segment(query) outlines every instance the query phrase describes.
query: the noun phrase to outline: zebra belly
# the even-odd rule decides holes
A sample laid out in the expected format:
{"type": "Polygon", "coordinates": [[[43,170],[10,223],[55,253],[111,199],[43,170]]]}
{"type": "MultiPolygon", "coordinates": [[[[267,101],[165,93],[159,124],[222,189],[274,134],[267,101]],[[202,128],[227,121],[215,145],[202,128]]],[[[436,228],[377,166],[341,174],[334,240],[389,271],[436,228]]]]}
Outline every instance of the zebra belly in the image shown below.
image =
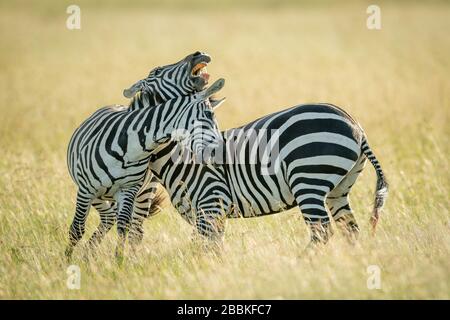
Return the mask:
{"type": "Polygon", "coordinates": [[[234,165],[228,169],[229,173],[230,188],[232,192],[233,204],[233,210],[231,210],[230,217],[254,217],[272,214],[287,210],[295,206],[295,199],[284,177],[283,171],[279,168],[274,174],[262,174],[263,171],[260,165],[234,165]]]}
{"type": "MultiPolygon", "coordinates": [[[[316,189],[324,191],[324,193],[328,193],[343,180],[346,174],[342,174],[316,173],[312,174],[308,172],[296,171],[295,176],[300,179],[294,190],[286,184],[280,183],[276,184],[272,184],[272,188],[266,189],[259,185],[252,185],[248,183],[253,179],[246,180],[246,183],[232,185],[233,197],[232,209],[228,215],[229,218],[238,218],[240,217],[247,218],[263,216],[274,214],[294,208],[298,205],[294,195],[297,187],[305,189],[316,189]],[[307,183],[303,183],[302,177],[307,177],[307,183]]],[[[271,176],[267,180],[278,181],[284,181],[284,173],[280,172],[281,177],[271,176]]],[[[355,163],[348,162],[348,167],[342,170],[349,172],[355,163]]]]}
{"type": "Polygon", "coordinates": [[[148,164],[144,163],[133,167],[124,167],[123,163],[111,157],[103,156],[104,166],[100,167],[95,161],[85,161],[76,167],[84,169],[80,171],[82,172],[76,171],[76,182],[79,186],[84,184],[84,181],[89,181],[88,189],[92,194],[101,199],[108,200],[113,200],[116,193],[120,190],[132,187],[138,184],[142,184],[146,176],[147,172],[148,164]]]}

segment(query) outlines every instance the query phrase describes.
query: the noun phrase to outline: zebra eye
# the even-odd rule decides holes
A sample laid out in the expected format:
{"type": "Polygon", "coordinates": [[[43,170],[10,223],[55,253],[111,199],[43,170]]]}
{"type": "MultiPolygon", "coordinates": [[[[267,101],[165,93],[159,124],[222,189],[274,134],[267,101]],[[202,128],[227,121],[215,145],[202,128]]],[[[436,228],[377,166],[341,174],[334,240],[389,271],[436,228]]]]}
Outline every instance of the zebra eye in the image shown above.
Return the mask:
{"type": "Polygon", "coordinates": [[[213,113],[211,109],[207,108],[208,109],[205,109],[204,113],[206,117],[211,119],[212,117],[213,119],[213,113]]]}

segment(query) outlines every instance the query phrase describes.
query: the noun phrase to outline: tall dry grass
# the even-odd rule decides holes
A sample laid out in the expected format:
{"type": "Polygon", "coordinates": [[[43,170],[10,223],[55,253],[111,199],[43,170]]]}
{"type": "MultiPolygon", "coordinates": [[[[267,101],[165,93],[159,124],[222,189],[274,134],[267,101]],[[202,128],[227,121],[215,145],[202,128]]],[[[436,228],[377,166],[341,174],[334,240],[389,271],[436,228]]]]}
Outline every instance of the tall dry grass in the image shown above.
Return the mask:
{"type": "MultiPolygon", "coordinates": [[[[79,1],[82,12],[82,30],[70,31],[65,28],[66,3],[58,1],[0,2],[0,151],[0,298],[383,298],[450,298],[449,141],[449,104],[450,6],[443,2],[380,3],[382,11],[382,30],[370,32],[365,25],[367,3],[354,1],[340,4],[289,1],[280,6],[274,1],[225,2],[216,5],[202,1],[190,6],[178,1],[159,7],[155,2],[102,2],[96,6],[86,1],[79,1]],[[374,170],[368,166],[352,191],[351,200],[363,232],[357,246],[349,246],[338,233],[324,249],[311,258],[301,254],[308,241],[308,232],[297,209],[271,217],[228,221],[224,252],[220,258],[203,252],[190,241],[191,229],[170,206],[146,223],[146,237],[137,257],[130,256],[123,266],[116,266],[113,254],[116,233],[111,232],[99,250],[98,259],[87,262],[82,260],[83,245],[77,248],[74,261],[82,270],[81,290],[69,290],[66,285],[66,264],[63,254],[69,224],[73,216],[75,189],[66,170],[65,156],[68,139],[77,125],[97,108],[108,104],[128,102],[121,95],[122,89],[146,75],[152,67],[172,62],[195,50],[207,51],[214,58],[209,70],[214,79],[221,76],[228,80],[223,92],[229,99],[217,113],[222,129],[237,126],[262,115],[300,103],[329,102],[342,106],[362,124],[391,184],[391,192],[376,237],[370,237],[368,222],[375,182],[374,170]],[[381,290],[369,290],[366,285],[368,265],[381,267],[381,290]]],[[[87,237],[98,223],[98,216],[93,210],[88,222],[87,237]]]]}

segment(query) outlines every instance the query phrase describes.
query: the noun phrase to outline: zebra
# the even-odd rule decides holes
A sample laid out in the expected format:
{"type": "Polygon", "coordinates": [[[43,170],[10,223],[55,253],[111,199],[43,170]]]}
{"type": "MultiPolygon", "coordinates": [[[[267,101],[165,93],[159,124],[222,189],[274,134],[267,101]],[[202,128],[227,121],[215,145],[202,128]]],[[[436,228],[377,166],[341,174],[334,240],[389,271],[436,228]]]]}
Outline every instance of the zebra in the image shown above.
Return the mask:
{"type": "MultiPolygon", "coordinates": [[[[260,148],[256,142],[251,143],[247,142],[242,147],[242,141],[265,121],[279,123],[281,118],[288,118],[301,110],[311,108],[325,116],[329,113],[341,119],[329,119],[329,122],[336,122],[347,129],[347,143],[353,141],[353,147],[336,144],[336,148],[345,148],[359,155],[358,159],[349,159],[356,162],[351,170],[342,169],[331,177],[329,182],[314,194],[306,195],[292,194],[292,189],[281,180],[278,184],[279,175],[266,177],[262,180],[268,180],[270,185],[266,182],[256,183],[261,178],[256,174],[258,166],[249,169],[253,174],[247,175],[247,169],[239,165],[225,164],[195,167],[198,176],[205,176],[209,183],[199,184],[200,179],[189,181],[185,181],[196,176],[194,175],[184,176],[179,182],[184,188],[173,186],[173,178],[165,178],[164,173],[160,172],[159,176],[171,196],[171,202],[186,219],[192,223],[197,220],[192,217],[209,202],[216,212],[213,216],[221,217],[219,206],[227,212],[227,217],[247,217],[264,215],[281,211],[291,208],[297,205],[303,210],[307,223],[313,227],[319,225],[321,229],[328,228],[329,219],[323,204],[323,198],[333,218],[349,236],[357,236],[359,228],[349,203],[348,196],[350,189],[365,165],[365,158],[369,159],[376,169],[377,177],[376,196],[372,219],[374,229],[387,194],[388,185],[380,166],[367,143],[363,129],[351,116],[339,107],[329,104],[299,106],[264,117],[243,127],[232,129],[222,132],[222,139],[226,147],[227,158],[231,153],[235,159],[230,161],[234,163],[245,154],[250,145],[254,148],[260,148]],[[220,206],[211,199],[211,194],[218,195],[220,206]],[[246,184],[255,185],[257,192],[253,193],[249,189],[246,184]],[[237,145],[241,145],[239,153],[229,151],[237,145]],[[262,190],[275,195],[267,197],[262,190]],[[203,196],[198,194],[199,189],[203,191],[203,196]],[[291,195],[285,198],[282,192],[291,195]],[[249,177],[252,182],[245,182],[249,177]],[[283,192],[277,189],[284,187],[283,192]],[[240,137],[240,141],[236,141],[236,137],[240,137]],[[353,132],[353,137],[348,132],[353,132]],[[257,186],[262,184],[263,188],[257,186]]],[[[301,123],[310,123],[312,128],[316,125],[316,136],[326,137],[337,133],[329,132],[324,127],[322,132],[319,125],[327,120],[319,118],[307,119],[301,123]]],[[[137,238],[142,239],[143,233],[143,219],[137,219],[139,215],[133,215],[133,225],[136,230],[137,238]]],[[[306,145],[303,149],[307,146],[327,146],[326,141],[319,140],[306,145]]],[[[183,163],[184,170],[180,170],[179,165],[172,164],[178,171],[188,172],[192,166],[183,163]]],[[[143,94],[154,89],[141,85],[137,89],[143,94]]],[[[166,156],[175,149],[175,142],[163,152],[166,156]]],[[[328,173],[313,172],[309,175],[317,175],[318,180],[328,173]]],[[[312,240],[316,241],[318,237],[318,231],[311,232],[312,240]]],[[[270,125],[266,129],[278,130],[277,125],[270,125]]],[[[311,182],[313,178],[304,177],[302,181],[311,182]]],[[[147,190],[147,194],[154,194],[153,190],[147,190]]],[[[154,177],[152,181],[155,185],[158,180],[154,177]]],[[[198,66],[197,70],[203,67],[207,64],[198,66]]],[[[333,167],[333,163],[324,166],[333,167]]],[[[200,234],[204,234],[203,230],[199,230],[200,234]]]]}
{"type": "MultiPolygon", "coordinates": [[[[76,129],[69,143],[67,155],[67,163],[71,177],[78,187],[75,215],[69,230],[69,243],[65,252],[67,257],[71,257],[74,247],[84,234],[86,218],[92,204],[100,214],[100,225],[89,242],[97,244],[116,221],[119,238],[116,248],[116,257],[122,258],[125,242],[132,218],[132,212],[136,196],[142,188],[146,189],[150,178],[149,172],[149,161],[159,149],[175,139],[186,139],[178,134],[180,129],[184,130],[190,135],[189,148],[201,152],[207,144],[217,139],[218,127],[212,108],[215,104],[209,98],[223,87],[225,80],[219,79],[211,87],[195,94],[177,96],[155,107],[151,105],[131,110],[123,106],[112,106],[99,109],[76,129]]],[[[135,86],[129,90],[133,91],[135,86]]]]}
{"type": "Polygon", "coordinates": [[[332,234],[327,207],[336,223],[350,239],[356,239],[360,231],[349,202],[349,192],[364,168],[368,158],[376,170],[377,178],[374,206],[371,221],[374,231],[388,192],[388,184],[380,165],[369,145],[364,130],[349,114],[339,107],[331,104],[308,104],[295,106],[263,117],[243,126],[222,132],[224,160],[214,160],[215,164],[203,164],[175,161],[173,155],[177,142],[172,143],[157,152],[151,164],[152,171],[169,193],[172,203],[185,220],[196,226],[199,233],[211,239],[220,240],[223,235],[225,218],[256,217],[277,213],[298,206],[310,230],[311,243],[326,243],[332,234]],[[264,164],[256,157],[261,154],[269,155],[269,164],[276,170],[263,174],[264,164]],[[260,137],[266,133],[267,143],[263,144],[260,137]],[[274,152],[274,141],[278,146],[278,151],[274,152]]]}
{"type": "MultiPolygon", "coordinates": [[[[211,62],[211,58],[207,53],[196,51],[177,62],[172,64],[157,67],[151,70],[147,77],[138,81],[122,92],[124,96],[132,99],[128,107],[128,111],[131,112],[137,109],[158,105],[176,97],[187,95],[200,91],[208,84],[209,76],[206,67],[211,62]]],[[[142,226],[145,219],[156,214],[160,211],[160,206],[164,199],[161,192],[158,192],[159,181],[148,170],[148,177],[145,183],[146,187],[141,188],[136,197],[134,206],[132,223],[129,234],[129,239],[132,245],[136,245],[142,241],[144,231],[142,226]]],[[[103,216],[115,211],[115,208],[111,209],[108,203],[103,203],[102,206],[97,206],[98,210],[102,211],[103,216]]],[[[99,230],[91,239],[90,243],[98,242],[99,238],[97,233],[104,234],[99,230]]]]}

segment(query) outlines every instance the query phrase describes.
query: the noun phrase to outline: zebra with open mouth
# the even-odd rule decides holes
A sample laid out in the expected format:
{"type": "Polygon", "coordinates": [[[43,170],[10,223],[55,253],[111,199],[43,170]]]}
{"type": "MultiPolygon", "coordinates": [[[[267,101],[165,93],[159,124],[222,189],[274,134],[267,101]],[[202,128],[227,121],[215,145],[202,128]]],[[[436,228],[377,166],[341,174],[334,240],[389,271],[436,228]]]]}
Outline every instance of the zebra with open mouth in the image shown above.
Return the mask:
{"type": "MultiPolygon", "coordinates": [[[[127,108],[123,106],[114,106],[101,108],[80,125],[71,138],[68,149],[67,160],[69,171],[73,180],[78,186],[76,210],[69,234],[69,243],[65,254],[70,257],[74,247],[84,234],[86,218],[92,204],[100,214],[101,223],[91,239],[91,244],[97,244],[117,219],[119,240],[116,250],[116,257],[121,257],[132,218],[136,195],[142,190],[146,193],[149,176],[148,172],[152,169],[149,160],[162,147],[179,138],[178,131],[183,130],[188,133],[190,149],[201,153],[205,146],[217,139],[219,131],[212,109],[216,103],[209,98],[223,87],[225,80],[219,79],[210,87],[202,91],[185,95],[177,95],[156,107],[149,103],[139,108],[127,108]]],[[[191,63],[192,59],[176,67],[186,70],[186,65],[191,63]]],[[[162,96],[169,97],[163,95],[163,91],[158,91],[162,96]]]]}

